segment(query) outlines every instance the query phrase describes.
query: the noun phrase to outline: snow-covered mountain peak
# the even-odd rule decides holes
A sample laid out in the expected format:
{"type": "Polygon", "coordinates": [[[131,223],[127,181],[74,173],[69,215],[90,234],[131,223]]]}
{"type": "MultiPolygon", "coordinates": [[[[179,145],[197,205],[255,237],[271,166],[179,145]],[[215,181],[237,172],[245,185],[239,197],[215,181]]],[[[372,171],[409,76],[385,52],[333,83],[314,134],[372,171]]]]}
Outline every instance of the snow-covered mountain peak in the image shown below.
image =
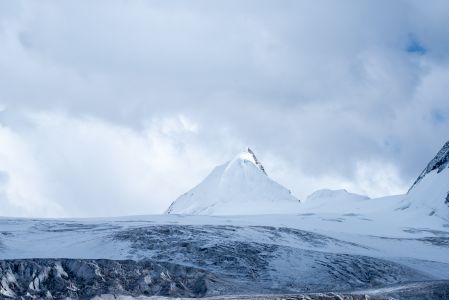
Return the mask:
{"type": "Polygon", "coordinates": [[[265,169],[261,163],[257,158],[254,152],[248,147],[246,150],[240,153],[232,160],[228,163],[227,169],[233,168],[236,165],[243,165],[249,163],[253,164],[261,171],[266,175],[267,175],[265,169]]]}
{"type": "Polygon", "coordinates": [[[299,210],[299,200],[294,197],[290,191],[267,176],[264,168],[251,149],[249,148],[245,151],[238,154],[235,158],[228,162],[215,168],[200,184],[188,192],[182,195],[172,203],[167,211],[168,214],[190,214],[213,215],[242,215],[291,213],[299,210]]]}
{"type": "Polygon", "coordinates": [[[449,163],[449,141],[443,145],[443,146],[434,158],[430,161],[426,167],[418,177],[414,183],[411,187],[409,191],[413,189],[426,175],[436,170],[436,174],[441,172],[448,167],[449,163]]]}

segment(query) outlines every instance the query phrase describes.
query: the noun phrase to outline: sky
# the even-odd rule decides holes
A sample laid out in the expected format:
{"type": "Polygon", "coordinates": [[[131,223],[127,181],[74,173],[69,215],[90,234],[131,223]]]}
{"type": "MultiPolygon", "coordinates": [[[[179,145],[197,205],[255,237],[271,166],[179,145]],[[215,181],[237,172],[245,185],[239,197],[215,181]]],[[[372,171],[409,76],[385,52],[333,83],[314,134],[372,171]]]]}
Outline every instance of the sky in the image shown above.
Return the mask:
{"type": "Polygon", "coordinates": [[[428,162],[449,138],[449,2],[445,0],[306,1],[296,0],[138,1],[101,0],[87,1],[7,1],[0,1],[0,215],[27,217],[85,217],[154,214],[163,212],[175,198],[197,184],[217,165],[226,162],[248,146],[253,149],[271,177],[288,188],[300,199],[321,188],[342,189],[375,197],[404,193],[428,162]]]}

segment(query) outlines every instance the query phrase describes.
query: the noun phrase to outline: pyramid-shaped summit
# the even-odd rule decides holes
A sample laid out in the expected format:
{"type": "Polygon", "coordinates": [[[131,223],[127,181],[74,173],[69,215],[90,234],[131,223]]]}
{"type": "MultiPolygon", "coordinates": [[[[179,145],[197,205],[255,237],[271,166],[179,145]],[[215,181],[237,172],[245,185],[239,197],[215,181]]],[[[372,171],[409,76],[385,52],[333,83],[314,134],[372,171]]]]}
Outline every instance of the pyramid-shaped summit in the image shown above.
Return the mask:
{"type": "Polygon", "coordinates": [[[215,168],[200,184],[178,198],[171,204],[166,213],[171,214],[214,215],[243,215],[296,213],[299,209],[299,200],[294,197],[289,190],[273,180],[268,176],[263,166],[251,149],[247,148],[246,150],[238,154],[235,158],[228,162],[215,168]]]}

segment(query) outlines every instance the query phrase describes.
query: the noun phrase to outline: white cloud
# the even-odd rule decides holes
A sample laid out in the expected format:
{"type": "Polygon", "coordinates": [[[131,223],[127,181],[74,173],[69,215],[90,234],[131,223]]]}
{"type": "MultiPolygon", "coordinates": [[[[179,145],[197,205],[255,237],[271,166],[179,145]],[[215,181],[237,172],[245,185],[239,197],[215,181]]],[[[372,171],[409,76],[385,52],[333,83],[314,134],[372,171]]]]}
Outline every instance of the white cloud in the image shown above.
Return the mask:
{"type": "Polygon", "coordinates": [[[0,129],[0,157],[1,175],[0,200],[2,203],[1,215],[25,216],[33,215],[36,216],[44,216],[50,214],[56,215],[65,213],[63,209],[58,203],[49,201],[47,193],[45,189],[45,180],[39,167],[39,163],[34,155],[29,150],[26,144],[13,132],[8,128],[2,126],[0,129]]]}
{"type": "Polygon", "coordinates": [[[1,198],[17,213],[42,215],[110,215],[118,213],[160,212],[175,196],[194,185],[216,164],[225,161],[244,145],[252,145],[274,176],[301,197],[317,188],[342,186],[376,195],[404,190],[449,136],[449,104],[447,97],[449,63],[449,5],[447,1],[349,1],[344,3],[329,1],[213,1],[153,2],[93,1],[81,5],[76,1],[0,2],[0,121],[2,128],[0,171],[6,174],[1,198]],[[420,52],[408,51],[411,42],[421,46],[420,52]],[[366,172],[374,164],[376,173],[366,172]]]}
{"type": "Polygon", "coordinates": [[[0,215],[54,216],[104,216],[157,213],[164,211],[176,197],[195,184],[208,172],[210,167],[220,161],[215,153],[209,153],[200,147],[197,135],[198,129],[194,122],[181,115],[177,115],[156,120],[140,131],[133,130],[90,117],[74,118],[62,113],[47,113],[27,112],[22,119],[29,124],[24,127],[14,128],[2,127],[0,131],[0,164],[2,173],[8,179],[3,181],[4,198],[1,200],[13,209],[2,209],[0,215]]]}

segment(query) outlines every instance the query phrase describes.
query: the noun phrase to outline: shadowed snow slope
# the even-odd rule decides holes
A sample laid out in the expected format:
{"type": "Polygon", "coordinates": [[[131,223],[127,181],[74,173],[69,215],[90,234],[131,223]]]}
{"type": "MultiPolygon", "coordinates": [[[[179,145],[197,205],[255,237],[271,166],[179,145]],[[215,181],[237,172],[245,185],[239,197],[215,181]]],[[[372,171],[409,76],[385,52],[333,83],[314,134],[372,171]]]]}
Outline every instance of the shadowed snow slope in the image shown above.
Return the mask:
{"type": "Polygon", "coordinates": [[[260,162],[257,159],[253,152],[248,148],[248,150],[237,155],[234,159],[227,163],[217,167],[197,186],[174,201],[166,212],[169,214],[187,214],[210,215],[241,215],[294,213],[300,210],[299,200],[294,197],[289,190],[269,178],[260,162]]]}

